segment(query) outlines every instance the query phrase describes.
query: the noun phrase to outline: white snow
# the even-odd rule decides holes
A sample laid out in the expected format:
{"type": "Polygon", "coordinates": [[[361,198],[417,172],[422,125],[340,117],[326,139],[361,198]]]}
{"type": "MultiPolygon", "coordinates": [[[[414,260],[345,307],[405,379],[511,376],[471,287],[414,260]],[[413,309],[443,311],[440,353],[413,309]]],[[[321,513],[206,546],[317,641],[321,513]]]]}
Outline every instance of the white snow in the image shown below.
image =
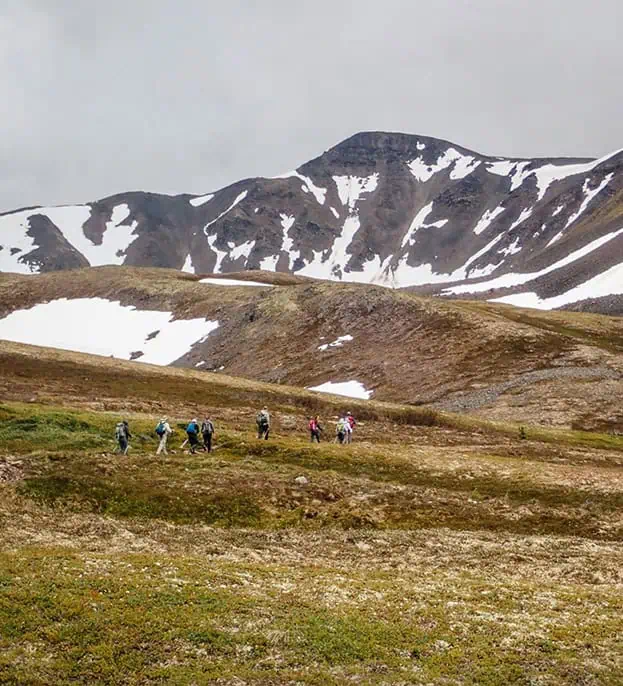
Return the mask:
{"type": "Polygon", "coordinates": [[[255,245],[255,240],[250,240],[245,242],[240,245],[233,248],[230,253],[230,259],[235,260],[241,257],[246,257],[247,261],[252,250],[255,245]]]}
{"type": "Polygon", "coordinates": [[[276,179],[282,179],[294,177],[300,179],[303,183],[302,190],[305,192],[311,192],[315,197],[319,204],[324,205],[327,189],[315,185],[311,178],[304,176],[297,171],[293,171],[273,178],[276,179]]]}
{"type": "Polygon", "coordinates": [[[329,348],[342,347],[344,342],[349,342],[353,340],[353,336],[348,334],[340,337],[330,343],[321,345],[318,348],[318,350],[325,351],[329,348]]]}
{"type": "Polygon", "coordinates": [[[279,255],[271,255],[273,256],[268,256],[262,259],[260,262],[259,268],[264,271],[276,271],[276,266],[279,259],[279,255]]]}
{"type": "Polygon", "coordinates": [[[39,213],[37,209],[24,211],[0,217],[0,244],[2,248],[0,252],[0,271],[27,274],[39,271],[38,267],[29,265],[19,261],[21,257],[27,254],[36,248],[34,239],[27,234],[30,216],[39,213]],[[12,255],[10,250],[13,248],[19,251],[12,255]]]}
{"type": "Polygon", "coordinates": [[[441,220],[428,224],[424,222],[433,209],[433,201],[420,210],[416,215],[402,241],[401,247],[405,247],[408,243],[411,247],[415,241],[415,235],[419,229],[425,228],[441,228],[448,223],[448,219],[441,220]]]}
{"type": "MultiPolygon", "coordinates": [[[[519,237],[517,237],[508,247],[500,249],[497,252],[506,256],[513,255],[521,251],[522,247],[519,244],[519,237]]],[[[474,278],[473,274],[470,278],[474,278]]]]}
{"type": "Polygon", "coordinates": [[[207,277],[200,280],[199,283],[216,285],[221,286],[244,286],[267,287],[272,287],[273,284],[262,283],[249,280],[242,280],[223,278],[215,278],[207,277]]]}
{"type": "Polygon", "coordinates": [[[211,248],[216,254],[216,261],[213,273],[217,274],[220,273],[221,268],[224,258],[228,256],[228,253],[217,248],[215,244],[219,234],[215,233],[207,237],[208,242],[211,248]]]}
{"type": "Polygon", "coordinates": [[[579,218],[585,211],[591,202],[610,182],[614,176],[614,173],[609,173],[596,188],[591,190],[589,187],[590,179],[586,179],[583,185],[583,192],[585,196],[579,209],[573,214],[569,218],[566,224],[565,228],[567,228],[579,218]]]}
{"type": "Polygon", "coordinates": [[[350,381],[340,382],[334,382],[330,381],[315,387],[309,387],[307,390],[334,394],[353,398],[369,400],[374,391],[366,390],[363,384],[354,380],[350,381]]]}
{"type": "Polygon", "coordinates": [[[416,145],[417,150],[421,151],[425,150],[426,146],[426,145],[420,142],[419,141],[416,145]]]}
{"type": "Polygon", "coordinates": [[[300,255],[300,250],[292,250],[294,241],[289,237],[289,231],[295,223],[295,217],[292,215],[288,215],[284,213],[280,214],[281,223],[283,230],[283,234],[281,250],[282,251],[288,254],[289,262],[289,270],[293,270],[293,265],[300,255]]]}
{"type": "Polygon", "coordinates": [[[510,191],[512,192],[518,188],[522,186],[525,179],[532,174],[532,170],[527,170],[527,167],[532,163],[529,161],[524,161],[516,164],[514,173],[511,179],[511,186],[510,191]]]}
{"type": "Polygon", "coordinates": [[[537,272],[527,273],[508,273],[487,282],[450,287],[444,290],[443,294],[458,294],[483,292],[490,289],[511,287],[525,284],[563,267],[589,254],[603,245],[616,238],[623,233],[623,228],[596,239],[583,247],[571,253],[560,260],[537,272]]]}
{"type": "Polygon", "coordinates": [[[204,233],[207,237],[207,229],[219,220],[234,208],[247,197],[248,191],[245,190],[237,196],[233,202],[226,210],[222,212],[213,220],[208,223],[204,228],[204,233]]]}
{"type": "Polygon", "coordinates": [[[340,218],[340,216],[338,212],[334,207],[330,207],[330,209],[334,216],[338,219],[340,218]]]}
{"type": "Polygon", "coordinates": [[[553,211],[552,216],[553,217],[557,216],[564,208],[566,206],[563,204],[561,204],[553,211]]]}
{"type": "Polygon", "coordinates": [[[527,208],[522,211],[517,219],[512,223],[507,232],[511,232],[515,228],[520,225],[529,218],[532,214],[533,208],[527,208]]]}
{"type": "Polygon", "coordinates": [[[603,157],[587,163],[564,165],[558,165],[548,164],[533,171],[537,178],[537,185],[539,189],[538,200],[541,200],[545,195],[549,187],[553,182],[558,181],[577,174],[587,174],[606,161],[622,152],[623,148],[603,157]]]}
{"type": "Polygon", "coordinates": [[[190,199],[189,202],[192,206],[197,207],[205,204],[211,200],[214,196],[214,194],[209,194],[200,196],[190,199]]]}
{"type": "Polygon", "coordinates": [[[66,299],[62,298],[13,312],[0,320],[0,338],[18,342],[128,359],[134,351],[143,351],[140,361],[161,365],[169,365],[187,353],[194,343],[204,339],[219,326],[219,322],[199,319],[173,321],[171,312],[137,310],[131,306],[122,306],[119,302],[98,298],[66,299]],[[154,332],[158,333],[148,340],[154,332]]]}
{"type": "Polygon", "coordinates": [[[413,176],[419,181],[425,183],[437,173],[449,167],[454,162],[461,160],[464,156],[453,148],[448,148],[438,159],[436,163],[430,165],[425,163],[419,156],[407,164],[413,176]]]}
{"type": "Polygon", "coordinates": [[[113,208],[111,220],[107,222],[101,245],[96,245],[84,235],[83,226],[91,215],[91,207],[83,205],[46,208],[44,214],[57,226],[69,243],[75,247],[89,262],[91,266],[96,266],[114,264],[122,264],[128,247],[137,237],[132,234],[138,223],[134,222],[128,226],[123,224],[130,212],[128,204],[122,204],[113,208]]]}
{"type": "Polygon", "coordinates": [[[521,307],[526,307],[547,310],[558,308],[590,298],[596,298],[611,295],[623,295],[623,262],[613,267],[560,295],[549,298],[542,299],[534,292],[521,293],[491,300],[495,302],[501,302],[521,307]]]}
{"type": "Polygon", "coordinates": [[[183,272],[195,274],[195,270],[192,263],[192,258],[190,254],[186,257],[186,259],[182,269],[183,272]]]}
{"type": "Polygon", "coordinates": [[[336,176],[332,177],[336,185],[340,200],[344,206],[348,206],[350,213],[354,212],[356,203],[362,195],[372,193],[378,187],[379,174],[375,173],[367,177],[347,176],[336,176]]]}
{"type": "Polygon", "coordinates": [[[480,235],[482,233],[488,228],[495,218],[505,211],[505,207],[499,206],[493,210],[487,210],[482,216],[476,225],[473,230],[476,235],[480,235]]]}
{"type": "Polygon", "coordinates": [[[206,363],[206,361],[201,361],[195,364],[196,369],[197,368],[205,365],[206,363]]]}
{"type": "Polygon", "coordinates": [[[509,176],[512,171],[516,168],[517,163],[506,160],[490,163],[487,167],[487,172],[500,176],[509,176]]]}
{"type": "Polygon", "coordinates": [[[454,180],[464,178],[473,172],[482,163],[471,156],[461,156],[461,158],[457,160],[451,173],[450,174],[450,178],[454,180]]]}

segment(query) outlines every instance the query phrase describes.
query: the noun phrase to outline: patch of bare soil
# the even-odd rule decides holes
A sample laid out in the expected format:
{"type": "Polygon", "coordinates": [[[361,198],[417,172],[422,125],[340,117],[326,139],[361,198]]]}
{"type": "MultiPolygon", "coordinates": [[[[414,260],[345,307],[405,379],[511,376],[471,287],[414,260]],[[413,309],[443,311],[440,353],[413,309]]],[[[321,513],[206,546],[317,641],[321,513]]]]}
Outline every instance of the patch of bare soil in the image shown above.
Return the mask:
{"type": "Polygon", "coordinates": [[[23,476],[22,461],[16,458],[6,457],[0,457],[0,482],[6,483],[19,481],[23,476]]]}

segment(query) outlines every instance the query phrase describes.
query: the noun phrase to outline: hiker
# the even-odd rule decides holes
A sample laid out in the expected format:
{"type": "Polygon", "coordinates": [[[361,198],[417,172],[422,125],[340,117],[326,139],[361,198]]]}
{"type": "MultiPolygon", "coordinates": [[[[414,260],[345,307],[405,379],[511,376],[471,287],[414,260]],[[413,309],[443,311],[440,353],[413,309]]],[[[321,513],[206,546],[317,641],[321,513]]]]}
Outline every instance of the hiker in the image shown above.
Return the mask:
{"type": "Polygon", "coordinates": [[[257,414],[256,418],[256,422],[258,430],[258,439],[263,439],[268,440],[270,429],[270,416],[266,406],[264,406],[261,411],[257,414]]]}
{"type": "Polygon", "coordinates": [[[348,422],[345,417],[339,417],[336,427],[336,438],[339,444],[343,444],[345,442],[348,422]]]}
{"type": "Polygon", "coordinates": [[[193,418],[187,427],[186,431],[190,448],[190,454],[195,454],[197,447],[201,447],[198,438],[198,436],[200,429],[197,418],[193,418]]]}
{"type": "Polygon", "coordinates": [[[350,411],[346,415],[346,419],[347,425],[346,430],[346,442],[351,444],[353,432],[356,425],[356,421],[350,411]]]}
{"type": "Polygon", "coordinates": [[[117,453],[120,453],[127,456],[129,448],[129,440],[131,436],[127,420],[124,420],[116,424],[115,435],[118,445],[117,453]]]}
{"type": "Polygon", "coordinates": [[[156,452],[156,455],[163,453],[168,456],[167,445],[168,437],[172,434],[172,430],[168,422],[168,418],[163,416],[160,420],[155,429],[155,431],[160,440],[159,445],[156,452]]]}
{"type": "Polygon", "coordinates": [[[204,448],[209,454],[212,450],[212,437],[214,433],[214,425],[209,416],[206,416],[202,423],[201,430],[203,437],[204,444],[204,448]]]}
{"type": "Polygon", "coordinates": [[[320,435],[323,430],[319,422],[319,416],[317,415],[314,417],[310,417],[310,419],[308,427],[310,432],[311,442],[313,443],[315,439],[320,444],[320,435]]]}

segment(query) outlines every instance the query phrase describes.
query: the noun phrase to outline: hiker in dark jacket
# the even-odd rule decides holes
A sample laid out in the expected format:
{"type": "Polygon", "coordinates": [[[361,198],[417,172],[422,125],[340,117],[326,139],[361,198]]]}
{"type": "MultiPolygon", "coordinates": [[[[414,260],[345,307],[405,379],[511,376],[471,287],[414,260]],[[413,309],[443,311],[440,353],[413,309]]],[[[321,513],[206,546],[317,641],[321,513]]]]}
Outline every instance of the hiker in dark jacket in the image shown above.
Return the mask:
{"type": "Polygon", "coordinates": [[[200,429],[197,419],[193,418],[187,427],[186,431],[188,438],[188,442],[190,446],[190,453],[195,454],[197,447],[200,447],[198,436],[200,429]]]}
{"type": "Polygon", "coordinates": [[[311,441],[313,443],[315,439],[320,444],[320,435],[323,430],[320,424],[319,419],[319,415],[314,417],[310,417],[309,425],[308,425],[310,433],[311,441]]]}
{"type": "Polygon", "coordinates": [[[124,420],[116,424],[115,435],[118,445],[117,452],[127,456],[129,447],[129,440],[131,436],[127,420],[124,420]]]}
{"type": "Polygon", "coordinates": [[[256,422],[258,430],[258,439],[263,439],[268,440],[270,429],[270,416],[266,406],[256,415],[256,422]]]}
{"type": "Polygon", "coordinates": [[[214,425],[209,416],[206,416],[202,423],[201,430],[203,437],[204,444],[204,448],[209,454],[212,449],[212,439],[214,432],[214,425]]]}

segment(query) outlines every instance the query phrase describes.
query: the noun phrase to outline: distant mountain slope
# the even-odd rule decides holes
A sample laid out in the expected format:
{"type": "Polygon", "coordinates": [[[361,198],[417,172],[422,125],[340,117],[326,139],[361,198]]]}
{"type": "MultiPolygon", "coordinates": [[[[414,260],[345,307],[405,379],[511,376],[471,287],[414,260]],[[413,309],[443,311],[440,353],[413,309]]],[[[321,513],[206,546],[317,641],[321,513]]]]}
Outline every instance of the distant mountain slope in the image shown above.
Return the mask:
{"type": "Polygon", "coordinates": [[[623,428],[620,398],[623,388],[623,319],[582,313],[545,313],[497,304],[433,299],[371,285],[327,282],[253,271],[205,280],[173,270],[101,267],[31,276],[0,274],[0,337],[20,342],[211,371],[263,381],[308,387],[351,382],[348,387],[371,393],[371,398],[419,404],[430,402],[449,409],[505,416],[547,423],[564,423],[588,415],[623,428]]]}
{"type": "Polygon", "coordinates": [[[590,300],[592,309],[623,313],[623,196],[623,150],[596,160],[572,159],[507,159],[484,156],[442,140],[405,134],[359,133],[292,172],[277,178],[251,178],[204,196],[168,196],[140,192],[124,193],[85,205],[21,210],[0,216],[0,270],[28,273],[107,264],[168,267],[194,273],[223,273],[255,268],[326,279],[372,283],[394,287],[429,286],[437,293],[450,296],[467,293],[550,309],[590,300]]]}

